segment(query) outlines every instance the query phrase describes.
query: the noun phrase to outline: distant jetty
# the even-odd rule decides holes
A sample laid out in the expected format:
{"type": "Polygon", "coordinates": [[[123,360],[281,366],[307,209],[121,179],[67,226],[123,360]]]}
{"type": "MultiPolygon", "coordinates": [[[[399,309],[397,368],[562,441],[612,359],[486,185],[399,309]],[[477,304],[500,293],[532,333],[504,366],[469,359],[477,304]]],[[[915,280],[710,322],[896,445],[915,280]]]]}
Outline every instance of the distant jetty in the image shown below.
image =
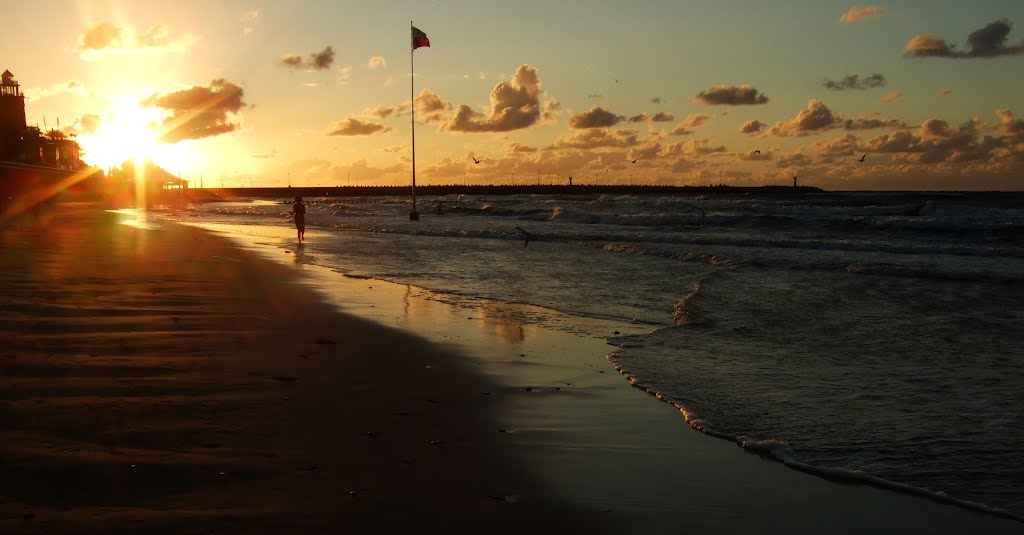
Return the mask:
{"type": "MultiPolygon", "coordinates": [[[[697,196],[704,195],[727,196],[743,196],[750,195],[778,197],[799,197],[809,194],[823,192],[820,188],[805,186],[794,187],[788,186],[738,187],[725,185],[707,186],[609,185],[417,185],[417,196],[484,195],[548,195],[561,194],[600,195],[604,194],[623,195],[697,196]]],[[[281,198],[299,196],[307,197],[410,196],[410,186],[322,186],[318,187],[228,188],[188,189],[192,197],[227,198],[281,198]]]]}

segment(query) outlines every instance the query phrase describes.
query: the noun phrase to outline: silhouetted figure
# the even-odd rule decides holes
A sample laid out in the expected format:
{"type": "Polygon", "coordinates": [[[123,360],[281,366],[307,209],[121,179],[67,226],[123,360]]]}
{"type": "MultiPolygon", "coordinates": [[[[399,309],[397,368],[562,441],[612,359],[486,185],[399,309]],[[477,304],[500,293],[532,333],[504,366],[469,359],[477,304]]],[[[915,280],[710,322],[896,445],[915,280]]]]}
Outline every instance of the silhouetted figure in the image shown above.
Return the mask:
{"type": "Polygon", "coordinates": [[[438,201],[436,208],[436,211],[437,215],[442,215],[444,214],[443,201],[438,201]]]}
{"type": "Polygon", "coordinates": [[[569,176],[568,178],[569,186],[572,186],[572,176],[569,176]]]}
{"type": "Polygon", "coordinates": [[[294,222],[297,229],[298,242],[302,243],[304,239],[305,225],[305,220],[306,208],[301,196],[296,196],[293,205],[293,210],[294,222]]]}
{"type": "Polygon", "coordinates": [[[797,187],[797,176],[794,176],[793,179],[793,186],[794,188],[797,187]]]}
{"type": "Polygon", "coordinates": [[[531,237],[529,233],[517,225],[514,230],[523,237],[524,241],[524,247],[526,247],[531,237]]]}

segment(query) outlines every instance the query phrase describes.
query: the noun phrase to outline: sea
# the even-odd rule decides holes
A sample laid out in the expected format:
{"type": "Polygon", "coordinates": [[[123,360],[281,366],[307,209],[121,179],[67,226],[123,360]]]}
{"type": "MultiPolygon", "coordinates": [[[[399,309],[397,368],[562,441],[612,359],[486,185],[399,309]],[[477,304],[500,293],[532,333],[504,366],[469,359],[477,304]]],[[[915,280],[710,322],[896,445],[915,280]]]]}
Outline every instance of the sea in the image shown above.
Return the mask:
{"type": "MultiPolygon", "coordinates": [[[[521,305],[502,308],[515,321],[607,339],[608,370],[681,411],[680,423],[806,472],[927,495],[935,499],[1024,519],[1024,267],[1024,194],[809,192],[786,195],[748,191],[734,194],[683,195],[567,194],[450,195],[417,198],[419,221],[410,221],[410,197],[307,197],[307,247],[298,261],[322,266],[344,276],[384,280],[427,290],[433,299],[472,310],[497,302],[521,305]],[[626,334],[585,332],[604,321],[635,327],[626,334]]],[[[172,218],[287,251],[297,248],[289,198],[240,200],[194,204],[172,218]]]]}

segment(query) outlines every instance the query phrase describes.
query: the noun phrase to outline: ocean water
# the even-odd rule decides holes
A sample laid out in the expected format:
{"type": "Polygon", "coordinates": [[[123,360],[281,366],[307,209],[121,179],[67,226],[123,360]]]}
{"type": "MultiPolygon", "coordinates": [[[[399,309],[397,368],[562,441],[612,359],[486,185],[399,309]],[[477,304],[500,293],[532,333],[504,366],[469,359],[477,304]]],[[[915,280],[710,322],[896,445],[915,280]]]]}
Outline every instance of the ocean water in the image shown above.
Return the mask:
{"type": "MultiPolygon", "coordinates": [[[[380,279],[428,289],[433,298],[472,310],[496,301],[528,305],[502,308],[515,320],[607,339],[609,364],[636,386],[677,407],[692,427],[776,459],[796,469],[914,492],[967,506],[1024,516],[1024,358],[1019,335],[1024,324],[1024,195],[890,194],[829,193],[787,198],[751,195],[712,197],[565,195],[454,196],[418,198],[421,221],[409,222],[410,198],[307,198],[307,244],[294,258],[350,276],[380,279]],[[622,334],[586,332],[595,319],[631,327],[622,334]],[[440,200],[445,213],[434,212],[440,200]]],[[[297,250],[287,199],[198,204],[170,217],[282,249],[297,250]]]]}

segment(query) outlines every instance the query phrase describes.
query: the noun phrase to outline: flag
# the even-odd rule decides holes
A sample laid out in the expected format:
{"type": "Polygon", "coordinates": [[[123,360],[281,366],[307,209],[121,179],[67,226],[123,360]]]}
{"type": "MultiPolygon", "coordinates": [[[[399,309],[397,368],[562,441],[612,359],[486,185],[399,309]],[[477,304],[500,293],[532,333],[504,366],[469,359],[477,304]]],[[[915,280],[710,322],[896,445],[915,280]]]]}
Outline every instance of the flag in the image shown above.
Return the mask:
{"type": "Polygon", "coordinates": [[[412,26],[412,49],[414,50],[420,47],[430,47],[430,43],[428,38],[426,34],[420,30],[412,26]]]}

